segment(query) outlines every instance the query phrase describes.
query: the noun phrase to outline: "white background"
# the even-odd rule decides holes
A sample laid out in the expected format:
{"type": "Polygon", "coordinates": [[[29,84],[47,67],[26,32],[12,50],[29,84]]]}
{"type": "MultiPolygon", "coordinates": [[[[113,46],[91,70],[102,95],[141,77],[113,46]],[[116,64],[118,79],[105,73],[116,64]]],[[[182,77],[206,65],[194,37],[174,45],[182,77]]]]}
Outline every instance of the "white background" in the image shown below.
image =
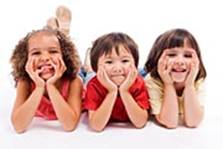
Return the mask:
{"type": "Polygon", "coordinates": [[[222,0],[156,0],[152,1],[148,0],[47,0],[8,0],[0,2],[0,102],[0,148],[42,148],[40,147],[61,148],[137,148],[141,147],[156,148],[219,148],[223,147],[223,142],[219,139],[223,137],[223,114],[222,110],[223,98],[222,92],[223,74],[223,55],[223,43],[222,45],[223,25],[222,19],[223,9],[222,0]],[[174,130],[168,130],[160,127],[153,123],[149,123],[145,128],[140,130],[129,128],[122,128],[114,126],[110,126],[103,132],[98,134],[91,131],[87,126],[86,120],[83,116],[78,127],[74,132],[69,133],[63,132],[57,123],[38,120],[34,120],[27,132],[21,135],[17,135],[12,128],[10,121],[10,115],[15,95],[15,91],[13,79],[10,75],[11,67],[9,60],[13,49],[20,39],[26,35],[26,33],[34,29],[38,29],[45,25],[46,21],[49,17],[54,16],[56,7],[61,4],[67,6],[71,9],[73,16],[71,31],[71,36],[79,51],[80,55],[83,61],[85,51],[97,37],[103,34],[115,31],[120,31],[128,34],[139,44],[140,58],[140,67],[142,67],[153,43],[157,36],[167,30],[174,28],[184,28],[190,31],[196,38],[200,46],[203,59],[207,71],[206,94],[206,115],[204,120],[200,127],[196,129],[190,129],[182,127],[174,130]]]}

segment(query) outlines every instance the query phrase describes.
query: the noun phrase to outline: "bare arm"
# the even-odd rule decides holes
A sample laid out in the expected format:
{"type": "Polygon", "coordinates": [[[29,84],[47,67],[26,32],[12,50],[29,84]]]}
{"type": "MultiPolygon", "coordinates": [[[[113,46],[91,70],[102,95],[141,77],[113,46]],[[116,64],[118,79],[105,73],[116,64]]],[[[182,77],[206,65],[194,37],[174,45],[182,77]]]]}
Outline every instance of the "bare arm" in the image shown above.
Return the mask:
{"type": "Polygon", "coordinates": [[[117,91],[113,91],[115,92],[109,92],[105,98],[103,102],[100,106],[96,111],[89,111],[89,121],[91,128],[92,128],[97,131],[102,131],[105,127],[107,124],[109,120],[115,103],[117,96],[117,91]]]}
{"type": "Polygon", "coordinates": [[[203,107],[200,104],[198,100],[198,96],[196,91],[194,87],[195,79],[198,73],[199,69],[199,60],[195,51],[196,50],[191,49],[192,57],[191,63],[190,66],[190,71],[187,78],[185,83],[184,96],[184,104],[185,120],[185,124],[189,127],[196,127],[201,121],[203,119],[204,111],[203,107]]]}
{"type": "Polygon", "coordinates": [[[168,128],[173,128],[177,127],[178,123],[178,118],[179,114],[178,103],[177,97],[175,89],[173,85],[167,85],[165,86],[164,87],[164,97],[161,109],[160,114],[156,115],[156,117],[157,121],[163,125],[168,128]]]}
{"type": "Polygon", "coordinates": [[[141,108],[136,102],[133,98],[131,94],[128,91],[124,90],[125,91],[120,91],[120,95],[122,99],[124,105],[126,109],[128,115],[131,121],[134,125],[135,127],[139,128],[143,127],[146,123],[148,119],[148,114],[147,110],[141,108]]]}
{"type": "Polygon", "coordinates": [[[128,115],[130,119],[134,126],[138,128],[142,128],[146,123],[148,119],[148,115],[147,110],[141,108],[137,103],[129,92],[129,88],[133,85],[137,77],[138,73],[138,72],[135,67],[135,66],[130,65],[130,70],[128,74],[128,75],[125,80],[121,85],[119,89],[119,92],[124,105],[126,109],[128,115]]]}
{"type": "Polygon", "coordinates": [[[203,107],[200,104],[198,100],[197,94],[194,88],[190,86],[186,86],[184,92],[184,106],[185,120],[185,124],[189,127],[197,127],[198,125],[201,121],[203,119],[204,111],[203,107]]]}
{"type": "Polygon", "coordinates": [[[69,131],[70,131],[74,130],[79,120],[81,112],[81,102],[82,90],[83,88],[82,83],[79,77],[76,77],[71,83],[70,85],[68,98],[67,102],[65,101],[60,93],[56,87],[52,84],[47,84],[47,88],[48,94],[50,98],[54,108],[56,114],[58,118],[64,129],[64,130],[69,131]]]}
{"type": "Polygon", "coordinates": [[[158,72],[164,84],[164,97],[161,109],[160,114],[156,116],[157,121],[168,128],[173,128],[177,127],[178,123],[179,110],[178,107],[178,101],[176,91],[173,84],[173,81],[170,75],[170,72],[172,68],[173,63],[169,61],[169,59],[165,52],[168,50],[164,50],[164,51],[158,62],[158,72]]]}
{"type": "Polygon", "coordinates": [[[42,96],[44,92],[44,87],[38,86],[34,89],[34,90],[30,95],[30,86],[28,82],[24,80],[19,80],[17,86],[16,100],[13,108],[12,117],[12,123],[16,131],[16,132],[20,133],[24,132],[32,120],[35,114],[36,109],[37,109],[40,102],[42,96]]]}

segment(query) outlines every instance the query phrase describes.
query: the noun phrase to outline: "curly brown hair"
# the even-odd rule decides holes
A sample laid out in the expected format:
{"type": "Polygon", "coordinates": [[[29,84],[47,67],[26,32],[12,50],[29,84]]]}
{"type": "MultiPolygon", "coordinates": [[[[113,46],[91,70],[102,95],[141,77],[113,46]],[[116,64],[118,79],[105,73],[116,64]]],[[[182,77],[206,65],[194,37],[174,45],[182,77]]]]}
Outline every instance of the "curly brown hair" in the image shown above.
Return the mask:
{"type": "Polygon", "coordinates": [[[26,63],[28,59],[28,42],[31,36],[32,36],[37,33],[42,32],[48,32],[53,34],[57,37],[61,47],[63,60],[67,68],[62,77],[66,77],[71,79],[75,78],[81,64],[80,60],[79,55],[75,46],[69,37],[64,34],[61,31],[57,30],[53,30],[48,28],[44,28],[39,30],[35,30],[27,34],[25,37],[20,40],[13,51],[10,61],[12,65],[12,75],[17,84],[18,79],[24,79],[30,81],[31,79],[25,69],[26,63]]]}

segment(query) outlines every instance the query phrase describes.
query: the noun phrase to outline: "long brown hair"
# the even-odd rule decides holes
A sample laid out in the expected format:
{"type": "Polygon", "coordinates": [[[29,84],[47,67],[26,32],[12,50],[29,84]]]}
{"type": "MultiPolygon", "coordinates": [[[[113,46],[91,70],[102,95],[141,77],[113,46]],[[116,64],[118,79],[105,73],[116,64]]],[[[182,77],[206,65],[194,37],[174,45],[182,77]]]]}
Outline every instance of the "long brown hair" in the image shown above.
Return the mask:
{"type": "Polygon", "coordinates": [[[185,43],[185,42],[193,48],[196,52],[200,62],[200,66],[198,74],[196,78],[196,81],[200,79],[201,78],[205,78],[206,76],[206,70],[203,64],[200,50],[199,46],[193,35],[188,31],[184,29],[172,29],[158,36],[158,37],[155,41],[151,49],[146,62],[144,66],[144,69],[153,77],[157,79],[161,79],[159,75],[157,70],[158,68],[158,61],[165,49],[168,49],[178,47],[183,47],[185,43]]]}

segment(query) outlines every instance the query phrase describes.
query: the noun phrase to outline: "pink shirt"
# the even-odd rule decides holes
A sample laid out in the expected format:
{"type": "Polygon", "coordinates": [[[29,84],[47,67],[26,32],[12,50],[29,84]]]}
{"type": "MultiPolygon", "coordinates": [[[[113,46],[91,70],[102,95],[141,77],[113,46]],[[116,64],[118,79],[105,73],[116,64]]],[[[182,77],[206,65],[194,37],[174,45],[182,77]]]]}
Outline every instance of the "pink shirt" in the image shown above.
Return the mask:
{"type": "MultiPolygon", "coordinates": [[[[36,111],[35,116],[45,118],[43,119],[52,120],[56,120],[57,118],[57,117],[52,104],[50,100],[50,99],[46,98],[48,97],[43,96],[41,99],[40,103],[36,111]]],[[[63,98],[63,99],[67,101],[68,96],[68,92],[70,81],[67,79],[63,79],[61,85],[62,85],[59,90],[59,91],[61,94],[63,98]]],[[[35,85],[36,84],[32,83],[32,92],[35,88],[35,85]]]]}

